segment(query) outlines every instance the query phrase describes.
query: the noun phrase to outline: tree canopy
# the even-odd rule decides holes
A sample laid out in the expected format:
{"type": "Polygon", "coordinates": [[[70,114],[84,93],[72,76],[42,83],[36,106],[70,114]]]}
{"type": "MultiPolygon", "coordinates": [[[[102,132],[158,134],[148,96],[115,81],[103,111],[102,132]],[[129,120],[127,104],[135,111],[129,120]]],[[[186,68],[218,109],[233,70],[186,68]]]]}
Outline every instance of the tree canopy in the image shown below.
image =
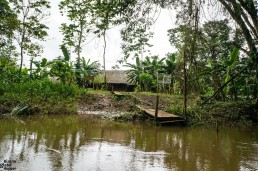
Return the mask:
{"type": "MultiPolygon", "coordinates": [[[[143,89],[153,91],[159,83],[157,74],[161,71],[170,76],[170,92],[182,92],[183,82],[188,83],[187,92],[192,93],[207,94],[211,95],[219,90],[216,98],[224,100],[230,96],[231,99],[238,99],[240,93],[244,99],[245,93],[248,98],[257,99],[258,93],[258,57],[257,42],[258,28],[257,5],[254,0],[153,0],[112,1],[104,0],[82,0],[78,1],[70,0],[62,0],[59,4],[59,9],[62,14],[67,17],[68,21],[62,24],[60,29],[64,37],[61,48],[65,57],[59,57],[52,61],[50,72],[56,76],[62,77],[62,82],[67,83],[79,78],[84,79],[90,67],[91,72],[98,69],[99,65],[95,62],[91,63],[81,56],[83,45],[88,39],[89,34],[93,35],[104,40],[103,63],[105,69],[107,38],[106,33],[111,27],[121,26],[120,32],[122,41],[121,47],[123,51],[123,56],[120,62],[125,62],[130,74],[130,80],[137,84],[143,89]],[[154,55],[144,56],[143,52],[152,47],[150,40],[154,34],[151,29],[157,18],[161,9],[174,10],[177,14],[176,26],[167,31],[170,44],[176,48],[176,52],[168,52],[167,56],[158,57],[154,55]],[[66,57],[71,56],[74,51],[77,56],[77,64],[66,57]],[[126,62],[130,58],[135,58],[135,64],[126,62]],[[216,16],[214,8],[224,13],[216,16]],[[212,18],[205,17],[207,12],[214,14],[212,18]]],[[[24,53],[32,57],[40,56],[42,49],[38,42],[46,39],[48,26],[43,21],[48,15],[48,10],[50,6],[50,2],[46,0],[2,0],[0,8],[0,34],[1,38],[0,47],[14,51],[12,41],[17,40],[19,47],[20,61],[19,72],[22,73],[24,53]]],[[[41,67],[32,59],[31,64],[41,67]]],[[[5,56],[13,55],[4,50],[5,56]]]]}

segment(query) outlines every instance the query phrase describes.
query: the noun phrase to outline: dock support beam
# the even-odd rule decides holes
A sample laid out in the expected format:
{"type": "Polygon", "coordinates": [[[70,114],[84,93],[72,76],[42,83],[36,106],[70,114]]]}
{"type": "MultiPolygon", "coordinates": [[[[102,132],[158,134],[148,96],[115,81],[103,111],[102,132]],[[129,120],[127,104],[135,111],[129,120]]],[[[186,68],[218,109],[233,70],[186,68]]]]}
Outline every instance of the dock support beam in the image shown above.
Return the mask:
{"type": "Polygon", "coordinates": [[[156,96],[156,100],[155,113],[155,123],[157,123],[158,113],[159,99],[159,95],[156,96]]]}

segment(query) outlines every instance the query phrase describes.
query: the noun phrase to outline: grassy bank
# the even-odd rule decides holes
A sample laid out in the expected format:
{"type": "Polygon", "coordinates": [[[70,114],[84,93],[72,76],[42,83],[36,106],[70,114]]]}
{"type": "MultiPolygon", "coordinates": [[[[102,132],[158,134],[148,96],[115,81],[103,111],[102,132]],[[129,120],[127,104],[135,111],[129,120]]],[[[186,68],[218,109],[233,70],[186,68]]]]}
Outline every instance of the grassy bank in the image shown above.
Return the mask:
{"type": "MultiPolygon", "coordinates": [[[[105,119],[127,121],[144,118],[134,107],[136,103],[152,108],[155,108],[156,98],[156,93],[128,93],[129,97],[122,100],[115,98],[107,91],[96,91],[91,89],[87,90],[79,88],[77,85],[71,84],[72,85],[44,80],[37,80],[20,83],[6,84],[5,85],[0,83],[0,115],[21,115],[44,114],[76,114],[79,109],[83,112],[92,111],[105,111],[107,115],[100,116],[101,119],[105,119]],[[112,115],[112,113],[120,113],[118,112],[127,113],[124,115],[112,115]]],[[[212,103],[201,106],[200,105],[202,101],[197,96],[188,96],[187,105],[187,125],[192,126],[207,126],[226,125],[249,125],[257,123],[258,119],[258,114],[257,109],[254,108],[254,101],[229,101],[225,102],[215,101],[212,103]]],[[[183,97],[179,95],[174,95],[160,94],[160,98],[159,109],[181,116],[182,116],[183,97]]]]}
{"type": "MultiPolygon", "coordinates": [[[[248,125],[257,124],[258,120],[258,110],[254,106],[255,101],[214,101],[211,103],[201,106],[200,105],[200,99],[193,96],[188,100],[187,105],[187,115],[186,113],[187,124],[191,126],[211,126],[222,125],[226,126],[235,125],[248,125]]],[[[166,109],[166,111],[174,114],[182,116],[182,110],[183,102],[182,98],[177,98],[179,99],[174,99],[175,103],[170,105],[170,107],[166,109]]]]}
{"type": "Polygon", "coordinates": [[[257,124],[258,118],[258,112],[255,108],[252,101],[226,101],[228,102],[214,101],[216,102],[203,106],[199,106],[195,107],[192,111],[190,110],[188,118],[188,121],[189,125],[203,125],[214,126],[218,124],[219,125],[227,126],[236,125],[248,125],[257,124]]]}
{"type": "Polygon", "coordinates": [[[15,83],[3,84],[0,85],[0,114],[14,115],[47,114],[67,114],[76,113],[78,107],[77,103],[77,99],[81,91],[78,86],[74,85],[63,84],[46,80],[34,80],[36,81],[31,81],[19,83],[15,83]]]}
{"type": "MultiPolygon", "coordinates": [[[[207,126],[226,125],[224,126],[233,125],[247,125],[256,124],[258,121],[258,110],[254,108],[255,101],[217,101],[215,100],[208,104],[201,106],[200,105],[203,101],[197,96],[193,95],[189,95],[187,99],[187,116],[186,114],[187,125],[192,126],[207,126]]],[[[159,109],[163,110],[170,113],[185,117],[182,115],[183,107],[183,95],[175,95],[159,94],[160,98],[159,109]]],[[[156,101],[156,94],[147,92],[147,93],[141,92],[143,93],[132,93],[133,95],[138,97],[145,106],[152,108],[154,108],[156,101]]]]}

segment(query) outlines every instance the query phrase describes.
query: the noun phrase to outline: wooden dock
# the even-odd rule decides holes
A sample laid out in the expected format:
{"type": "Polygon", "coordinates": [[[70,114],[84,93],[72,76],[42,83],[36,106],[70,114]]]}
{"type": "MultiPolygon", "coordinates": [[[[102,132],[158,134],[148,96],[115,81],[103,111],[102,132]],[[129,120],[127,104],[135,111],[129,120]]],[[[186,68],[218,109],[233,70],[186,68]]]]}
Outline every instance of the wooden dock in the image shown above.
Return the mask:
{"type": "MultiPolygon", "coordinates": [[[[179,124],[184,124],[185,122],[184,118],[173,114],[171,114],[161,110],[158,110],[158,114],[157,121],[159,124],[172,124],[170,123],[179,124]]],[[[155,118],[155,109],[146,108],[142,106],[138,105],[136,107],[140,109],[142,111],[149,117],[153,119],[155,118]]]]}

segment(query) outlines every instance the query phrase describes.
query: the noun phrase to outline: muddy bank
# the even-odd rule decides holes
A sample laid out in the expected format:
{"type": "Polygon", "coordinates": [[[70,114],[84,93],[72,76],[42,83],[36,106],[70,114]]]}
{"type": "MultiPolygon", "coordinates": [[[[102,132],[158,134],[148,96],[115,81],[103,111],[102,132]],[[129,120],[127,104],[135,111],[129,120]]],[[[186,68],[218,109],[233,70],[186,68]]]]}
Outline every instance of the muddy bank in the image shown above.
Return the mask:
{"type": "MultiPolygon", "coordinates": [[[[148,108],[155,108],[156,100],[156,94],[133,93],[127,94],[121,98],[113,95],[111,94],[86,94],[82,96],[79,101],[79,107],[78,114],[82,114],[97,115],[104,119],[113,119],[113,116],[122,120],[129,120],[134,118],[134,117],[138,118],[140,113],[140,118],[146,119],[134,105],[142,105],[148,108]]],[[[187,122],[188,125],[206,125],[215,126],[216,124],[225,125],[237,125],[241,124],[248,125],[257,123],[258,117],[257,111],[252,107],[251,102],[217,102],[200,107],[197,100],[192,97],[188,99],[187,122]]],[[[159,102],[159,109],[177,115],[182,116],[182,96],[178,96],[160,95],[159,102]]]]}
{"type": "MultiPolygon", "coordinates": [[[[111,94],[84,94],[79,100],[79,107],[80,105],[78,112],[80,114],[104,114],[108,113],[112,114],[117,113],[127,113],[134,112],[136,109],[135,105],[137,104],[146,106],[148,108],[155,108],[156,102],[156,95],[147,95],[139,93],[125,93],[125,95],[121,97],[118,97],[110,93],[111,94]]],[[[171,98],[172,97],[163,96],[159,98],[159,109],[162,110],[166,111],[174,102],[171,98]]]]}
{"type": "Polygon", "coordinates": [[[119,99],[115,96],[111,94],[84,94],[79,100],[79,107],[78,114],[93,114],[91,115],[100,114],[123,114],[133,112],[135,109],[134,100],[129,96],[124,97],[123,99],[119,99]]]}

